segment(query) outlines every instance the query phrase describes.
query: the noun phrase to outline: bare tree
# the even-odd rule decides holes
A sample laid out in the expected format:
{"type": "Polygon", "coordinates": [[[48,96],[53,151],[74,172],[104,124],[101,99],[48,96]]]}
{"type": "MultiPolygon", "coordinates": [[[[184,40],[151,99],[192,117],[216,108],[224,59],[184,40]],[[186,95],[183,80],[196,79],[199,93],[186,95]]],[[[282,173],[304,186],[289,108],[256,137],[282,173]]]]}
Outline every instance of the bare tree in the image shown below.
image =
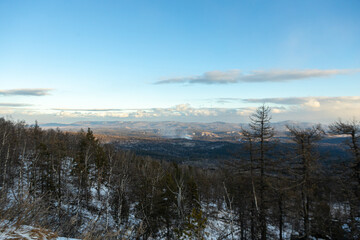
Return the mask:
{"type": "MultiPolygon", "coordinates": [[[[251,146],[253,151],[251,158],[259,164],[258,168],[260,171],[259,196],[259,207],[258,205],[259,213],[260,228],[261,234],[261,239],[264,240],[267,238],[267,222],[265,198],[265,193],[266,185],[265,178],[267,155],[271,149],[270,142],[274,135],[274,130],[270,123],[271,118],[270,111],[271,113],[271,108],[262,104],[250,117],[249,130],[246,132],[242,132],[249,138],[253,140],[249,142],[253,145],[251,146]]],[[[257,200],[254,186],[253,190],[255,205],[257,205],[257,200]]]]}
{"type": "Polygon", "coordinates": [[[329,126],[330,134],[337,135],[346,135],[349,139],[345,140],[345,143],[349,148],[352,154],[352,160],[347,165],[350,172],[349,172],[344,169],[343,174],[340,180],[344,183],[343,185],[345,188],[347,193],[350,206],[351,231],[354,236],[359,236],[359,231],[357,218],[360,214],[360,151],[359,147],[360,131],[360,122],[355,120],[344,122],[340,120],[334,123],[329,126]]]}
{"type": "Polygon", "coordinates": [[[256,228],[255,230],[256,222],[256,217],[257,217],[259,213],[258,200],[256,192],[255,178],[255,174],[254,172],[255,168],[254,157],[254,140],[251,133],[247,130],[243,128],[241,132],[242,134],[242,140],[246,143],[245,145],[245,149],[249,152],[250,166],[249,165],[250,171],[251,186],[252,192],[252,197],[250,213],[251,214],[250,219],[250,226],[251,238],[252,240],[256,239],[256,228]]]}
{"type": "Polygon", "coordinates": [[[301,188],[302,210],[303,215],[304,235],[304,239],[309,239],[310,235],[310,212],[312,189],[312,175],[314,174],[315,164],[317,159],[315,154],[313,150],[315,142],[321,140],[325,133],[320,124],[310,128],[304,129],[297,127],[292,126],[287,126],[287,130],[288,129],[293,141],[297,144],[297,155],[300,161],[300,176],[301,182],[300,184],[301,188]]]}
{"type": "Polygon", "coordinates": [[[351,166],[353,170],[354,176],[357,180],[358,181],[358,185],[360,185],[360,151],[359,147],[360,131],[360,122],[355,120],[354,120],[347,122],[342,122],[340,119],[339,121],[334,123],[329,126],[330,132],[330,133],[340,135],[348,135],[351,139],[345,142],[350,148],[352,152],[354,158],[354,162],[352,166],[351,166]]]}

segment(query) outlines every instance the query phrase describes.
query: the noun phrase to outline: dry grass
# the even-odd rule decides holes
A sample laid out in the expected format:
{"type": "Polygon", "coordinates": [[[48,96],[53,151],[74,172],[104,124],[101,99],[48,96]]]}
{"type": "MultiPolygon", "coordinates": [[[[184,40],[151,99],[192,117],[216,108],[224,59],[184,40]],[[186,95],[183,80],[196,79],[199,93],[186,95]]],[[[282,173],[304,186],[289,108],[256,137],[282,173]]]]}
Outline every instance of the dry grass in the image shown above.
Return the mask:
{"type": "Polygon", "coordinates": [[[31,239],[42,240],[48,240],[55,239],[59,236],[57,234],[43,228],[34,228],[26,226],[16,227],[11,227],[7,226],[9,227],[3,227],[0,231],[0,235],[1,239],[8,240],[27,240],[31,239]]]}

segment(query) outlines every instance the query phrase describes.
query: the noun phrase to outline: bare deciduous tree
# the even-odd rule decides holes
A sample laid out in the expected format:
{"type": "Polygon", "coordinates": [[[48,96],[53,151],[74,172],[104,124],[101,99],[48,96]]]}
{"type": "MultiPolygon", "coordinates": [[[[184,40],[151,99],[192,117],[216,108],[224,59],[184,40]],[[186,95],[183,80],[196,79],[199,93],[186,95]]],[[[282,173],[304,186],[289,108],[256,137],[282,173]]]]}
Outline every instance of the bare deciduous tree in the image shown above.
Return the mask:
{"type": "MultiPolygon", "coordinates": [[[[245,132],[252,140],[251,142],[253,150],[254,155],[251,155],[251,158],[258,163],[258,169],[260,170],[259,197],[259,219],[260,223],[261,239],[264,240],[267,238],[267,217],[265,199],[265,195],[266,183],[265,178],[267,155],[271,148],[270,146],[270,142],[274,135],[274,130],[270,123],[271,118],[270,111],[271,113],[271,108],[262,104],[250,117],[249,130],[245,132]]],[[[255,203],[257,202],[254,188],[253,187],[255,203]]]]}
{"type": "Polygon", "coordinates": [[[304,239],[309,239],[310,235],[310,212],[312,189],[312,176],[314,173],[315,165],[317,158],[314,152],[314,142],[321,140],[325,133],[320,124],[315,126],[307,129],[303,129],[296,127],[287,126],[287,130],[288,129],[293,141],[297,144],[297,155],[300,161],[300,171],[301,187],[302,209],[303,215],[304,235],[304,239]]]}

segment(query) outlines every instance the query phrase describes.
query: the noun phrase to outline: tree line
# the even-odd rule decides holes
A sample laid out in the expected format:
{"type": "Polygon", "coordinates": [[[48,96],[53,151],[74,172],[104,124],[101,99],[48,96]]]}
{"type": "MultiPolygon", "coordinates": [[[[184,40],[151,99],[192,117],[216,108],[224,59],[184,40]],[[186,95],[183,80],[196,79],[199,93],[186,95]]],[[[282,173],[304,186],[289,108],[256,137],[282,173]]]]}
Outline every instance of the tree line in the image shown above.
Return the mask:
{"type": "Polygon", "coordinates": [[[343,122],[339,121],[331,124],[327,133],[319,124],[309,128],[287,126],[290,144],[280,145],[274,136],[269,107],[261,105],[250,118],[250,124],[242,130],[242,142],[239,146],[239,156],[214,170],[162,161],[119,150],[112,144],[102,144],[90,129],[74,133],[41,129],[37,124],[29,126],[22,122],[14,122],[0,118],[0,218],[5,223],[35,225],[50,229],[64,236],[88,239],[207,239],[215,232],[218,239],[308,239],[315,237],[326,239],[358,239],[360,235],[360,154],[359,146],[360,126],[358,121],[343,122]],[[318,144],[327,134],[346,135],[344,146],[350,154],[325,167],[327,155],[318,152],[318,144]]]}

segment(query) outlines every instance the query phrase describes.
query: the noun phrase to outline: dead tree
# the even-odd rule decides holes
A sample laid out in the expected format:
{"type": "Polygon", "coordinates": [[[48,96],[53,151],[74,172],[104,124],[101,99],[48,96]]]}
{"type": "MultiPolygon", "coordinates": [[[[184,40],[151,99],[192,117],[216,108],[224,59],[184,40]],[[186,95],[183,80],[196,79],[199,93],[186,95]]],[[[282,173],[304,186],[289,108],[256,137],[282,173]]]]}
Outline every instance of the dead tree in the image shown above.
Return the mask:
{"type": "Polygon", "coordinates": [[[337,135],[345,135],[349,138],[344,142],[350,150],[352,157],[352,161],[345,165],[348,167],[343,171],[344,173],[340,180],[344,183],[343,185],[345,188],[347,193],[350,206],[351,230],[352,234],[357,237],[360,235],[358,226],[358,221],[356,220],[360,215],[360,150],[359,142],[360,136],[360,121],[353,120],[346,122],[339,120],[329,126],[330,134],[337,135]]]}
{"type": "Polygon", "coordinates": [[[255,192],[254,194],[255,204],[259,203],[258,210],[259,208],[259,219],[260,225],[261,239],[264,240],[267,238],[267,214],[265,201],[266,179],[266,166],[267,156],[270,150],[271,150],[270,143],[274,135],[274,128],[270,125],[271,115],[270,117],[271,108],[262,104],[250,117],[250,121],[249,126],[248,135],[252,140],[253,155],[251,157],[255,163],[257,162],[259,172],[259,197],[257,201],[255,192]]]}
{"type": "Polygon", "coordinates": [[[312,177],[314,173],[315,165],[317,159],[314,150],[315,142],[320,141],[325,133],[320,125],[313,126],[315,127],[304,129],[298,127],[288,126],[287,127],[290,135],[297,146],[297,151],[296,155],[299,161],[300,167],[300,181],[302,205],[303,221],[303,228],[304,239],[309,239],[310,235],[310,209],[312,201],[312,177]]]}

